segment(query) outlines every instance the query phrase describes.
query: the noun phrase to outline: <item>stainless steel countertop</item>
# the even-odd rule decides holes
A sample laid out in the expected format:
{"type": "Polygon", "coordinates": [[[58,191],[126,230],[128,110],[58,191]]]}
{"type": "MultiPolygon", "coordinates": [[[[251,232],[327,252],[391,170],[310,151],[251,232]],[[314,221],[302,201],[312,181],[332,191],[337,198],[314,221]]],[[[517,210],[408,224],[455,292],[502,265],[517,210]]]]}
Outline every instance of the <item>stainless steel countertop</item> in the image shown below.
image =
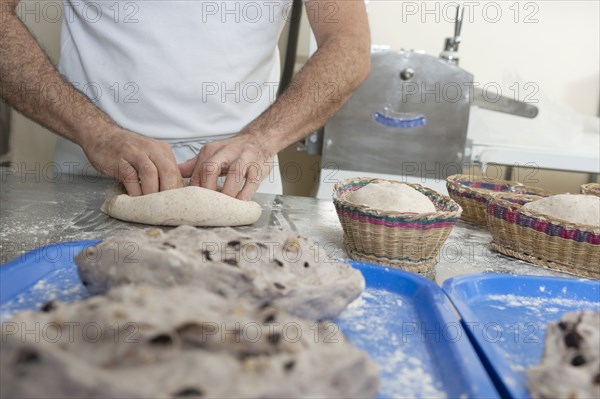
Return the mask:
{"type": "MultiPolygon", "coordinates": [[[[66,241],[94,239],[103,239],[118,231],[143,228],[148,226],[116,220],[98,210],[104,199],[104,190],[115,182],[109,179],[65,174],[55,175],[44,169],[24,173],[12,168],[1,167],[0,172],[0,264],[12,259],[26,252],[45,245],[66,241]]],[[[320,200],[314,198],[257,194],[254,199],[263,209],[263,214],[255,225],[235,228],[249,233],[271,226],[295,231],[316,241],[332,257],[347,258],[342,242],[343,232],[335,211],[332,201],[320,200]]],[[[490,235],[485,229],[460,221],[441,250],[436,268],[436,281],[441,284],[447,278],[462,274],[495,272],[504,273],[568,276],[493,252],[489,249],[490,235]]]]}

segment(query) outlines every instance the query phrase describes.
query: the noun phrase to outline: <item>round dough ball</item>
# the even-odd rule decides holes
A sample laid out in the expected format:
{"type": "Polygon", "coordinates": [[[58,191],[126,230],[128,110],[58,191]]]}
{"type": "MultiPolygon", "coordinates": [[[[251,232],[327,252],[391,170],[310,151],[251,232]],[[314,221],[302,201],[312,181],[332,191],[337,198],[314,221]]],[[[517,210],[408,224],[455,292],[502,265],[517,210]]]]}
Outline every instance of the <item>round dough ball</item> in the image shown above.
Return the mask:
{"type": "Polygon", "coordinates": [[[369,183],[364,187],[349,194],[347,200],[358,205],[365,205],[371,208],[383,211],[392,211],[404,213],[431,213],[436,212],[436,208],[428,197],[406,184],[386,182],[369,183]]]}
{"type": "Polygon", "coordinates": [[[588,225],[600,227],[600,197],[589,195],[581,195],[561,194],[542,199],[525,204],[523,208],[527,209],[533,212],[563,220],[572,223],[588,225]]]}

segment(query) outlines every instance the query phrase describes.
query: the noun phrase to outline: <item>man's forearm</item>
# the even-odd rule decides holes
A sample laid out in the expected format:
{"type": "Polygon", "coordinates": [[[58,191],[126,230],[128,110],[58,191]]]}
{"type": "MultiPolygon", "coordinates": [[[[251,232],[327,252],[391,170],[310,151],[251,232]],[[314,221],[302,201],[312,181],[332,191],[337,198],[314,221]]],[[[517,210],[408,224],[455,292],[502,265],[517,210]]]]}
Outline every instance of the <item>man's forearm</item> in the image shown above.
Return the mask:
{"type": "Polygon", "coordinates": [[[87,97],[61,76],[30,33],[13,12],[19,0],[0,0],[0,96],[16,109],[45,127],[80,145],[93,166],[102,173],[122,181],[130,195],[148,194],[182,186],[182,179],[173,153],[167,143],[149,139],[120,127],[105,113],[89,101],[87,97]]]}
{"type": "Polygon", "coordinates": [[[274,154],[304,137],[311,132],[323,126],[328,119],[348,100],[352,93],[367,77],[370,69],[370,39],[368,34],[359,37],[351,36],[332,38],[324,43],[301,70],[281,97],[260,116],[246,127],[242,134],[251,134],[261,137],[261,142],[270,147],[269,150],[274,154]]]}
{"type": "Polygon", "coordinates": [[[62,77],[28,30],[14,12],[17,2],[12,0],[0,0],[0,97],[21,113],[56,133],[81,145],[83,139],[117,127],[113,121],[84,95],[62,77]]]}

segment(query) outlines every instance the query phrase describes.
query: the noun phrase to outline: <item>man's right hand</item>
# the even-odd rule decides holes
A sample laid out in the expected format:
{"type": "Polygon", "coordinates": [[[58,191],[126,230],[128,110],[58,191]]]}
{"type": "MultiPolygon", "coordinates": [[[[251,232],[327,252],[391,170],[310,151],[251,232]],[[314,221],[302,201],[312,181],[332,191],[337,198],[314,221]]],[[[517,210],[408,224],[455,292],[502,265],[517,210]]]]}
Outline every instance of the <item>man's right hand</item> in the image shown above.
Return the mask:
{"type": "Polygon", "coordinates": [[[129,195],[136,196],[182,187],[183,183],[181,174],[172,151],[168,143],[159,141],[145,137],[124,129],[115,129],[114,131],[106,132],[99,136],[87,137],[85,142],[80,144],[86,155],[94,167],[102,173],[115,178],[123,183],[129,195]]]}

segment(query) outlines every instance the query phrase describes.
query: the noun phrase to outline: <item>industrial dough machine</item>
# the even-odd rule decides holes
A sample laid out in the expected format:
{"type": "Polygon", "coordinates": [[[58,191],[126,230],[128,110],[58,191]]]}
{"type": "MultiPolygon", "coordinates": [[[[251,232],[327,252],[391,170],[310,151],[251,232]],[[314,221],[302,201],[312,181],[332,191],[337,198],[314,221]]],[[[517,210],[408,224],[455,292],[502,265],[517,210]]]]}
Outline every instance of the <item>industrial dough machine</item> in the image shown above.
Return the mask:
{"type": "Polygon", "coordinates": [[[361,175],[375,176],[419,183],[444,191],[445,178],[450,175],[461,173],[464,165],[470,163],[467,133],[471,105],[533,119],[539,113],[535,106],[487,92],[474,84],[473,75],[459,66],[458,48],[460,43],[463,9],[461,5],[457,9],[454,37],[446,38],[444,50],[439,57],[413,51],[372,50],[372,69],[369,77],[321,131],[309,135],[301,147],[309,153],[322,155],[322,170],[318,198],[329,198],[334,183],[346,177],[361,175]]]}

